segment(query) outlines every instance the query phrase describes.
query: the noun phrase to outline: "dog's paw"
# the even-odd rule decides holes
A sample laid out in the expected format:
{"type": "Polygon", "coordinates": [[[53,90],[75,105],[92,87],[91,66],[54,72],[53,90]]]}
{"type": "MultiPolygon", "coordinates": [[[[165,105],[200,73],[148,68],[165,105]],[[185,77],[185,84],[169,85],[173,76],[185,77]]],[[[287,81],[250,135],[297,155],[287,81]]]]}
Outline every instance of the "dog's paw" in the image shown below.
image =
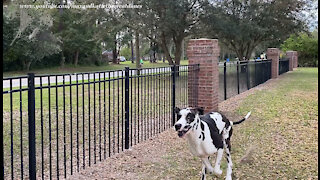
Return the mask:
{"type": "Polygon", "coordinates": [[[217,175],[221,175],[222,174],[222,170],[217,168],[214,168],[213,172],[217,175]]]}
{"type": "Polygon", "coordinates": [[[231,174],[230,176],[226,176],[226,179],[224,180],[232,180],[231,174]]]}
{"type": "Polygon", "coordinates": [[[208,167],[210,168],[206,168],[207,172],[211,174],[214,172],[214,168],[212,167],[208,167]]]}

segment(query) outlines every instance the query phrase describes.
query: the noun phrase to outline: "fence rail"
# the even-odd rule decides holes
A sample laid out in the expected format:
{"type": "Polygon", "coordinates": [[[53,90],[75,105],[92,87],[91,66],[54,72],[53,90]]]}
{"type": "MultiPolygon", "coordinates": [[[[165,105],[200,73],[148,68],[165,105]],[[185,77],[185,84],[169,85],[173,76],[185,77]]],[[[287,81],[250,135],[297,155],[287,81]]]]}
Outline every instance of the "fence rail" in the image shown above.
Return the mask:
{"type": "Polygon", "coordinates": [[[9,87],[3,89],[3,115],[2,124],[4,128],[3,135],[4,146],[3,144],[4,179],[54,179],[65,178],[70,175],[124,150],[161,132],[171,127],[175,120],[174,117],[173,106],[188,106],[188,75],[190,71],[199,71],[198,65],[191,65],[187,66],[177,66],[156,68],[134,69],[125,68],[124,70],[73,74],[41,75],[29,74],[25,76],[10,78],[4,78],[3,81],[7,81],[9,87]],[[19,82],[18,86],[13,83],[19,82]]]}
{"type": "Polygon", "coordinates": [[[289,58],[282,58],[284,59],[280,59],[279,62],[279,75],[283,74],[284,73],[289,71],[289,58]]]}
{"type": "Polygon", "coordinates": [[[249,89],[265,82],[271,78],[271,60],[256,60],[254,61],[245,61],[223,62],[219,62],[219,100],[220,102],[241,93],[249,89]]]}

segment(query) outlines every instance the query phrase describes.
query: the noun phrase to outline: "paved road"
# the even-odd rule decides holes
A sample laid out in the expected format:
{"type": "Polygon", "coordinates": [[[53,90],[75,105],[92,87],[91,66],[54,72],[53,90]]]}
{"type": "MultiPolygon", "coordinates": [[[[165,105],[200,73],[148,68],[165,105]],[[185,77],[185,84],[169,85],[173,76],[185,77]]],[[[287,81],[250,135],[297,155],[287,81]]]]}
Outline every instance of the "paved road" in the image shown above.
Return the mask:
{"type": "MultiPolygon", "coordinates": [[[[90,79],[90,80],[94,79],[95,75],[95,79],[99,79],[99,74],[101,79],[105,78],[103,77],[110,78],[114,78],[124,76],[124,71],[116,71],[110,73],[110,77],[108,72],[104,73],[96,73],[84,74],[84,75],[83,79],[86,80],[90,79]]],[[[167,72],[171,71],[171,67],[165,67],[167,68],[147,69],[142,69],[141,74],[157,73],[162,72],[167,72]]],[[[71,75],[71,81],[76,81],[78,75],[78,80],[81,81],[82,79],[82,74],[78,74],[74,73],[74,74],[66,75],[64,78],[65,82],[70,82],[70,75],[71,75]]],[[[12,87],[19,87],[20,85],[20,79],[12,79],[12,87]]],[[[3,88],[10,88],[10,80],[3,80],[3,88]]],[[[27,83],[27,78],[21,78],[21,85],[23,86],[27,86],[28,82],[27,83]]],[[[56,83],[56,75],[54,75],[50,77],[50,83],[56,83]]],[[[42,84],[48,84],[48,77],[42,77],[42,84]]],[[[58,83],[63,82],[63,75],[58,75],[57,78],[58,83]]],[[[40,77],[36,77],[35,80],[35,85],[39,85],[40,83],[40,77]]],[[[137,71],[133,70],[130,70],[130,75],[135,75],[137,71]]]]}

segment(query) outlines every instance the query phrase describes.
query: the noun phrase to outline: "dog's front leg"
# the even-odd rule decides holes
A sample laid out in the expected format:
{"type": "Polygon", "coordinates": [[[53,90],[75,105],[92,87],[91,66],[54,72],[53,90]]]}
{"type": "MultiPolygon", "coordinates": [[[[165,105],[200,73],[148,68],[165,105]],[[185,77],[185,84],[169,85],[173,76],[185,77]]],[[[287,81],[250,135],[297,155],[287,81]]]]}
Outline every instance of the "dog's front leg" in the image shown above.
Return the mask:
{"type": "Polygon", "coordinates": [[[220,149],[218,149],[217,154],[215,165],[214,169],[214,173],[218,175],[221,175],[222,174],[222,170],[220,168],[221,160],[223,156],[224,149],[222,148],[220,149]]]}
{"type": "Polygon", "coordinates": [[[201,158],[204,166],[205,166],[206,170],[210,173],[214,172],[214,168],[212,167],[208,158],[209,157],[204,157],[206,158],[201,158]]]}

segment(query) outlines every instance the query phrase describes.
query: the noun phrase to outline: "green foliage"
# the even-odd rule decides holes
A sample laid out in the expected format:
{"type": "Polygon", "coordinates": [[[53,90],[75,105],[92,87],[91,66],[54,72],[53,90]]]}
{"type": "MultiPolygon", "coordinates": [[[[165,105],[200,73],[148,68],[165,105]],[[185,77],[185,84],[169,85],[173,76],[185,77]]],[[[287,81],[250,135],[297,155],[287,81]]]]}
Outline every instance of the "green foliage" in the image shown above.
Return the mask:
{"type": "Polygon", "coordinates": [[[139,4],[144,8],[137,10],[136,9],[130,10],[126,10],[123,12],[123,16],[126,23],[129,27],[136,30],[156,44],[160,46],[170,64],[180,64],[181,50],[182,43],[184,38],[197,32],[198,32],[199,18],[199,14],[201,10],[200,2],[203,0],[174,0],[176,1],[168,0],[143,0],[139,1],[132,1],[139,4]],[[174,55],[171,54],[169,47],[170,43],[174,43],[174,55]]]}
{"type": "Polygon", "coordinates": [[[36,62],[40,62],[43,58],[57,53],[61,50],[59,45],[60,39],[51,32],[50,33],[50,28],[52,24],[52,20],[48,13],[45,11],[30,9],[20,9],[19,11],[17,5],[12,5],[12,7],[8,8],[4,13],[3,19],[4,23],[3,29],[4,29],[4,42],[3,51],[4,49],[3,58],[4,59],[3,70],[22,69],[29,70],[31,64],[36,62]],[[17,65],[21,67],[19,69],[17,65]]]}
{"type": "Polygon", "coordinates": [[[286,0],[276,0],[268,1],[250,0],[246,1],[240,0],[227,0],[223,1],[214,1],[203,5],[205,12],[201,15],[201,19],[205,26],[209,37],[219,38],[219,41],[225,44],[230,49],[236,52],[237,56],[241,58],[244,57],[249,59],[256,46],[264,42],[272,42],[273,45],[277,45],[288,37],[290,33],[298,32],[304,28],[304,23],[299,16],[305,5],[305,1],[297,0],[288,1],[286,0]]]}
{"type": "Polygon", "coordinates": [[[281,47],[282,50],[285,51],[291,50],[298,51],[299,55],[299,66],[317,66],[318,64],[318,44],[317,31],[315,31],[311,34],[303,33],[297,34],[299,35],[294,34],[290,36],[287,40],[285,40],[281,47]]]}

